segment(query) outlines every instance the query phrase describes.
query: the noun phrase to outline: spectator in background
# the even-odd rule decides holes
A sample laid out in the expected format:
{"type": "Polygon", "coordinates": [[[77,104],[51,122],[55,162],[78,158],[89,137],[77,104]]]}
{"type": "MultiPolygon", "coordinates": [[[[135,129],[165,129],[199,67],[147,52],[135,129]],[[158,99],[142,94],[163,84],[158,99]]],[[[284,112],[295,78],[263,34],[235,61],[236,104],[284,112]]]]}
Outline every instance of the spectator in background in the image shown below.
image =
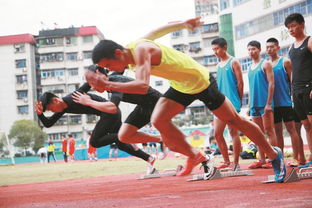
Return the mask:
{"type": "Polygon", "coordinates": [[[97,161],[97,156],[96,149],[98,148],[93,147],[90,143],[91,133],[89,132],[87,132],[88,136],[87,141],[88,153],[88,157],[90,161],[97,161]]]}
{"type": "Polygon", "coordinates": [[[62,150],[65,163],[66,162],[68,162],[67,153],[68,140],[67,139],[65,136],[62,136],[62,150]]]}
{"type": "Polygon", "coordinates": [[[68,134],[69,151],[69,153],[68,151],[71,162],[72,161],[76,160],[75,159],[74,155],[75,151],[75,143],[76,143],[74,138],[73,138],[72,134],[68,134]]]}
{"type": "Polygon", "coordinates": [[[110,145],[109,158],[111,161],[113,157],[114,158],[116,159],[114,160],[117,160],[118,154],[118,148],[116,144],[114,143],[110,145]]]}
{"type": "Polygon", "coordinates": [[[54,160],[54,162],[56,162],[55,153],[54,154],[55,148],[55,146],[51,140],[49,140],[47,150],[47,159],[49,164],[50,160],[50,157],[51,155],[54,160]]]}
{"type": "Polygon", "coordinates": [[[39,156],[40,162],[41,163],[46,163],[47,161],[47,150],[44,146],[42,147],[38,150],[37,155],[39,156]]]}

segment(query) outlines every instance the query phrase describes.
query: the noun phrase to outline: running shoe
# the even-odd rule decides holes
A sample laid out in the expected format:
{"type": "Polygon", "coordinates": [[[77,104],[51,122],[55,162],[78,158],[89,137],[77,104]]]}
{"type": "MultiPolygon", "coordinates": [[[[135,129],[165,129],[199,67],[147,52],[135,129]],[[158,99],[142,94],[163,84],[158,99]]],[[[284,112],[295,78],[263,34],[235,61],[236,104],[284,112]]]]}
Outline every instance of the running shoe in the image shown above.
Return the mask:
{"type": "Polygon", "coordinates": [[[262,164],[262,168],[268,169],[272,168],[272,164],[269,162],[265,162],[267,163],[262,164]]]}
{"type": "Polygon", "coordinates": [[[284,179],[286,175],[286,166],[284,162],[283,154],[280,148],[274,146],[273,148],[277,153],[278,154],[276,158],[271,161],[274,170],[275,176],[275,181],[280,183],[283,182],[284,179]]]}
{"type": "Polygon", "coordinates": [[[294,159],[293,161],[288,162],[288,166],[291,167],[298,167],[299,166],[299,162],[298,161],[294,159]]]}
{"type": "Polygon", "coordinates": [[[228,167],[232,164],[230,163],[223,162],[216,168],[219,169],[230,168],[228,167]]]}
{"type": "Polygon", "coordinates": [[[153,166],[156,160],[156,157],[152,155],[151,154],[148,160],[148,163],[152,166],[153,166]]]}
{"type": "Polygon", "coordinates": [[[297,167],[302,168],[308,168],[306,167],[312,166],[312,160],[310,160],[310,161],[303,165],[300,165],[297,167]]]}
{"type": "Polygon", "coordinates": [[[262,164],[264,164],[260,161],[256,161],[258,162],[254,162],[250,165],[249,166],[248,168],[251,169],[262,168],[262,164]]]}
{"type": "Polygon", "coordinates": [[[240,171],[241,169],[239,164],[234,164],[233,169],[233,171],[240,171]]]}
{"type": "Polygon", "coordinates": [[[177,172],[177,176],[183,176],[187,175],[191,173],[194,167],[203,162],[206,162],[206,158],[200,153],[197,153],[194,158],[190,158],[190,156],[187,160],[186,165],[184,169],[178,173],[177,172]]]}

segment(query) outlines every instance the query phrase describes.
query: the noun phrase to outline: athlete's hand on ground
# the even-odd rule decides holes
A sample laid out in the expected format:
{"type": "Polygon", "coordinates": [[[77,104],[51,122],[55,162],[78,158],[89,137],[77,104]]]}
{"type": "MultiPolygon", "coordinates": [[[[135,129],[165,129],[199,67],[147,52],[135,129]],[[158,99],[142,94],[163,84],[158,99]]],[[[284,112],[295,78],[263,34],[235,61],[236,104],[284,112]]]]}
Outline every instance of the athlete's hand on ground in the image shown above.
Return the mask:
{"type": "Polygon", "coordinates": [[[43,113],[43,109],[42,102],[38,101],[35,101],[34,105],[35,103],[35,112],[38,114],[36,115],[41,115],[43,113]]]}
{"type": "Polygon", "coordinates": [[[77,91],[73,93],[72,96],[74,102],[84,105],[88,105],[89,101],[91,100],[90,96],[84,93],[84,94],[81,93],[77,91]]]}
{"type": "Polygon", "coordinates": [[[191,31],[195,31],[196,29],[196,27],[200,26],[205,22],[201,21],[200,22],[201,17],[195,17],[197,18],[193,18],[185,21],[184,24],[187,29],[191,31]]]}

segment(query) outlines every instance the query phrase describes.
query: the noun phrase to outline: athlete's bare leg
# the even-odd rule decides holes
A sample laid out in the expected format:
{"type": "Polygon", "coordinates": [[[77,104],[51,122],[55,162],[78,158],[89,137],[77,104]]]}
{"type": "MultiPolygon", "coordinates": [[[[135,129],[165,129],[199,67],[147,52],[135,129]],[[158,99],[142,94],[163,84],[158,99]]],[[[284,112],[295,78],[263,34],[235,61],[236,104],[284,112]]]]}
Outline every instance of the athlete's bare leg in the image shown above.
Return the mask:
{"type": "Polygon", "coordinates": [[[215,117],[213,122],[214,130],[214,135],[218,145],[220,151],[223,157],[223,159],[225,164],[230,164],[230,161],[228,152],[228,148],[225,140],[223,135],[225,127],[226,127],[226,123],[216,117],[215,117]]]}
{"type": "Polygon", "coordinates": [[[235,109],[227,98],[226,98],[223,104],[217,109],[213,111],[212,112],[220,119],[226,122],[230,125],[234,127],[235,129],[239,130],[244,134],[260,148],[269,158],[273,160],[273,159],[277,157],[277,153],[268,142],[267,142],[265,137],[261,130],[257,125],[252,122],[249,121],[238,114],[235,109]]]}
{"type": "Polygon", "coordinates": [[[161,142],[161,138],[160,136],[148,134],[141,132],[137,131],[140,130],[135,126],[127,123],[123,123],[118,133],[118,137],[121,142],[126,143],[138,143],[157,142],[161,142]]]}
{"type": "Polygon", "coordinates": [[[312,126],[311,124],[312,122],[310,122],[310,118],[312,121],[312,116],[308,115],[310,116],[308,116],[309,120],[307,119],[301,121],[301,122],[303,125],[306,131],[307,140],[310,152],[310,155],[308,159],[310,162],[312,159],[312,126]]]}
{"type": "Polygon", "coordinates": [[[299,141],[300,143],[300,138],[298,134],[295,126],[295,122],[293,121],[289,121],[291,122],[286,122],[284,123],[287,130],[290,136],[292,145],[293,153],[293,158],[298,161],[300,161],[300,159],[303,155],[304,158],[304,153],[302,156],[303,151],[300,152],[300,148],[299,141]]]}

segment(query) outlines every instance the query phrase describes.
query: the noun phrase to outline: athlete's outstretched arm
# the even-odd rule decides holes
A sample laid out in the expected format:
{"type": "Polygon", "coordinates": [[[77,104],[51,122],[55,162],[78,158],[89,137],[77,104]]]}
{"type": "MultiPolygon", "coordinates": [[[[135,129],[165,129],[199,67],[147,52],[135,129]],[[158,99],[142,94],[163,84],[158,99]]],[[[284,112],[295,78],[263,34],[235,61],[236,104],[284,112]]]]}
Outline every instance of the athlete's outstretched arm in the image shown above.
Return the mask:
{"type": "Polygon", "coordinates": [[[166,25],[160,27],[150,32],[142,37],[141,39],[145,39],[154,40],[163,36],[169,33],[179,30],[183,29],[187,29],[193,31],[195,30],[195,28],[203,24],[204,23],[200,21],[200,17],[194,17],[196,18],[189,19],[185,21],[180,21],[172,22],[166,25]]]}
{"type": "Polygon", "coordinates": [[[93,100],[92,100],[90,96],[84,93],[81,93],[77,91],[72,94],[73,101],[80,104],[91,107],[100,111],[107,113],[112,113],[112,114],[117,112],[117,108],[115,104],[111,102],[107,101],[108,102],[101,102],[93,100]]]}

